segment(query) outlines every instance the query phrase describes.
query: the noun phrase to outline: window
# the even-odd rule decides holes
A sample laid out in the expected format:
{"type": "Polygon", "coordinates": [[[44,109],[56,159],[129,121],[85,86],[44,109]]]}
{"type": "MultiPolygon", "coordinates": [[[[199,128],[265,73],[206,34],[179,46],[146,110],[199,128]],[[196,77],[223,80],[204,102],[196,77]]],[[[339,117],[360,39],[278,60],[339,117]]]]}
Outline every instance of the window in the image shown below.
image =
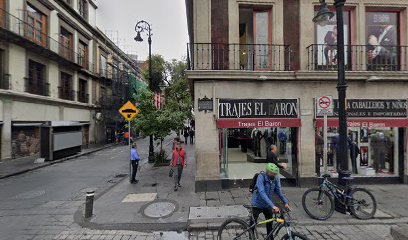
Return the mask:
{"type": "Polygon", "coordinates": [[[79,14],[85,19],[89,18],[88,17],[88,5],[87,0],[79,0],[78,7],[79,5],[79,14]]]}
{"type": "Polygon", "coordinates": [[[83,79],[79,79],[79,83],[78,100],[79,102],[88,103],[89,101],[89,94],[87,94],[88,85],[87,81],[83,79]]]}
{"type": "Polygon", "coordinates": [[[271,70],[273,65],[272,61],[278,60],[276,59],[272,59],[272,54],[274,51],[272,44],[272,34],[271,30],[272,26],[271,9],[263,9],[241,8],[239,11],[239,22],[240,44],[240,69],[247,70],[271,70]]]}
{"type": "Polygon", "coordinates": [[[376,71],[388,71],[399,70],[399,57],[400,53],[399,42],[399,14],[395,12],[366,12],[366,30],[367,38],[366,42],[368,43],[367,48],[367,70],[376,71]]]}
{"type": "Polygon", "coordinates": [[[47,27],[46,24],[46,16],[28,4],[27,3],[26,9],[27,14],[26,18],[27,22],[27,25],[25,29],[25,36],[30,40],[42,45],[42,46],[46,46],[47,27]]]}
{"type": "Polygon", "coordinates": [[[28,78],[26,78],[26,92],[28,92],[34,94],[48,96],[48,84],[45,83],[45,65],[30,60],[29,62],[28,71],[28,78]]]}
{"type": "MultiPolygon", "coordinates": [[[[314,54],[317,61],[318,69],[328,69],[333,70],[337,68],[337,21],[335,15],[326,26],[321,26],[315,23],[315,41],[314,54]]],[[[345,53],[345,62],[346,68],[350,69],[350,54],[352,51],[349,46],[351,41],[350,15],[350,11],[343,11],[344,33],[345,53]]]]}
{"type": "Polygon", "coordinates": [[[8,76],[4,73],[4,51],[0,49],[0,89],[9,89],[10,85],[8,76]]]}
{"type": "Polygon", "coordinates": [[[72,83],[72,75],[62,72],[61,73],[60,85],[59,90],[59,97],[62,99],[69,100],[73,100],[72,83]]]}
{"type": "Polygon", "coordinates": [[[60,55],[67,59],[72,61],[73,59],[73,43],[72,38],[73,40],[73,35],[68,31],[65,28],[61,27],[60,34],[60,55]]]}
{"type": "Polygon", "coordinates": [[[79,59],[78,63],[84,68],[87,69],[88,67],[88,45],[81,41],[80,40],[78,45],[79,55],[79,59]]]}
{"type": "Polygon", "coordinates": [[[107,58],[103,55],[101,55],[100,58],[100,74],[102,77],[106,77],[107,63],[107,58]]]}

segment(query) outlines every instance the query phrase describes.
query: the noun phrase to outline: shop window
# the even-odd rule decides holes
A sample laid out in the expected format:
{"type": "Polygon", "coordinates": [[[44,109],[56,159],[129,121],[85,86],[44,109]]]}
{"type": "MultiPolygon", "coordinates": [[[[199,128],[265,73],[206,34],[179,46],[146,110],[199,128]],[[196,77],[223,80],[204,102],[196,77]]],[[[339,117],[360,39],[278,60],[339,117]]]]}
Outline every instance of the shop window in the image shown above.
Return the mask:
{"type": "Polygon", "coordinates": [[[79,41],[78,46],[79,55],[78,57],[79,59],[78,64],[82,66],[83,68],[87,69],[88,67],[88,45],[81,41],[79,41]]]}
{"type": "Polygon", "coordinates": [[[12,127],[12,158],[18,158],[37,155],[40,151],[40,132],[38,127],[12,127]]]}
{"type": "Polygon", "coordinates": [[[25,30],[25,36],[30,40],[45,47],[47,43],[47,21],[46,16],[39,11],[30,5],[28,3],[26,6],[26,18],[27,24],[25,30]]]}
{"type": "Polygon", "coordinates": [[[72,75],[62,72],[61,71],[60,78],[59,96],[61,99],[70,100],[74,100],[73,98],[72,81],[72,75]]]}
{"type": "Polygon", "coordinates": [[[281,165],[286,165],[286,169],[281,171],[282,178],[295,178],[297,170],[297,128],[247,128],[243,129],[220,129],[220,141],[221,157],[220,161],[221,167],[221,177],[229,179],[250,179],[256,173],[265,170],[265,165],[271,157],[271,154],[275,154],[278,160],[281,165]],[[271,153],[271,146],[276,146],[276,153],[271,153]]]}
{"type": "MultiPolygon", "coordinates": [[[[349,168],[353,174],[368,176],[393,176],[398,174],[398,162],[399,164],[398,149],[399,146],[398,141],[402,140],[404,136],[399,136],[398,128],[375,128],[371,129],[365,128],[348,128],[348,154],[349,168]]],[[[340,161],[338,161],[339,134],[337,128],[328,128],[327,164],[328,171],[332,173],[337,173],[340,168],[340,161]]],[[[320,172],[323,172],[323,152],[324,148],[323,133],[323,128],[316,128],[316,164],[319,164],[320,168],[320,172]]]]}
{"type": "MultiPolygon", "coordinates": [[[[312,53],[315,59],[315,69],[322,70],[326,70],[330,69],[335,70],[337,67],[337,25],[336,14],[329,22],[327,25],[323,26],[315,23],[315,45],[313,46],[312,53]]],[[[345,61],[346,69],[350,69],[351,65],[351,54],[354,49],[350,46],[351,42],[351,28],[350,23],[351,11],[343,11],[343,20],[345,51],[345,61]]]]}
{"type": "Polygon", "coordinates": [[[69,31],[62,27],[61,26],[60,33],[60,55],[66,59],[70,60],[71,62],[73,59],[73,35],[69,31]]]}
{"type": "Polygon", "coordinates": [[[79,0],[78,5],[79,13],[83,18],[87,20],[88,18],[88,1],[86,0],[79,0]]]}
{"type": "MultiPolygon", "coordinates": [[[[240,62],[240,69],[245,70],[272,70],[273,60],[280,61],[280,59],[274,58],[273,54],[280,50],[275,48],[271,45],[272,35],[272,18],[271,9],[263,9],[241,8],[239,11],[239,30],[240,42],[239,46],[240,62]]],[[[282,56],[285,53],[281,52],[282,56]]]]}
{"type": "Polygon", "coordinates": [[[31,60],[29,60],[28,67],[28,78],[26,78],[26,92],[34,94],[47,96],[48,94],[48,86],[45,79],[45,65],[39,63],[31,60]]]}
{"type": "Polygon", "coordinates": [[[399,14],[395,12],[367,12],[366,17],[367,51],[367,70],[376,71],[386,71],[399,70],[399,57],[401,54],[401,50],[399,44],[399,14]]]}

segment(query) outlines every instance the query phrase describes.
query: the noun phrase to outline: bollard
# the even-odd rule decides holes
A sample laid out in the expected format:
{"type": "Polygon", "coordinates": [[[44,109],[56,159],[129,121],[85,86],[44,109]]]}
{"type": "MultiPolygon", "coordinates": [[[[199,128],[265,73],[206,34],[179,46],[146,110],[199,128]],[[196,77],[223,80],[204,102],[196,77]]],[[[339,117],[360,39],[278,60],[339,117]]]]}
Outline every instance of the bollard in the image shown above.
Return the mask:
{"type": "Polygon", "coordinates": [[[95,192],[94,191],[90,191],[86,193],[86,197],[85,212],[85,218],[89,218],[92,217],[93,213],[93,205],[95,192]]]}

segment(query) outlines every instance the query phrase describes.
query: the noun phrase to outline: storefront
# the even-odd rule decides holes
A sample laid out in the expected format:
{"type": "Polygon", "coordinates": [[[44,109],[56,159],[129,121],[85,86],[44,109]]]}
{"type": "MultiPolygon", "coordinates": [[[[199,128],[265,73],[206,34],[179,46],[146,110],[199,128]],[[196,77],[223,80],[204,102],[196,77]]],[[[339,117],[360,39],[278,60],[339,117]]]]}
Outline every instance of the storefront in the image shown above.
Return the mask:
{"type": "Polygon", "coordinates": [[[264,170],[271,145],[278,146],[278,157],[280,161],[287,164],[287,168],[281,172],[282,178],[296,180],[298,175],[298,137],[299,133],[298,129],[301,125],[301,121],[299,117],[299,108],[298,99],[218,99],[218,113],[216,124],[219,135],[219,158],[221,179],[238,180],[251,179],[254,173],[264,170]]]}
{"type": "MultiPolygon", "coordinates": [[[[408,127],[407,108],[407,100],[401,99],[348,99],[346,104],[347,106],[348,124],[348,154],[349,168],[356,177],[402,177],[404,169],[404,154],[406,151],[406,128],[408,127]]],[[[335,175],[339,169],[339,163],[337,153],[339,136],[338,131],[338,116],[337,101],[335,101],[334,115],[328,118],[328,131],[327,160],[328,170],[335,175]]],[[[316,172],[323,172],[323,117],[316,114],[315,124],[316,128],[315,143],[316,159],[316,172]]]]}

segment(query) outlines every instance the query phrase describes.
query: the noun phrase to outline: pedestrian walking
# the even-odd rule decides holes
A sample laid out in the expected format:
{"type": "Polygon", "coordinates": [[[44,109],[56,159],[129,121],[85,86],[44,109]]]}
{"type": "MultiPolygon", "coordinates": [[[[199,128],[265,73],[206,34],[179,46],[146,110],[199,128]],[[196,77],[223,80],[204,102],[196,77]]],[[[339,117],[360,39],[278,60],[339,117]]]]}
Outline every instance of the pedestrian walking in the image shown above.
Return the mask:
{"type": "Polygon", "coordinates": [[[178,136],[174,138],[172,142],[172,150],[174,151],[175,150],[177,145],[180,141],[180,136],[179,138],[178,136]]]}
{"type": "Polygon", "coordinates": [[[177,191],[180,186],[181,188],[181,186],[180,182],[183,170],[186,165],[185,160],[186,154],[184,148],[183,150],[180,143],[178,143],[173,151],[172,161],[170,163],[171,168],[175,169],[174,170],[173,176],[174,178],[174,191],[177,191]]]}
{"type": "Polygon", "coordinates": [[[193,144],[194,142],[195,131],[192,127],[189,132],[190,142],[190,144],[193,144]]]}
{"type": "Polygon", "coordinates": [[[131,153],[131,163],[132,169],[131,180],[131,184],[134,184],[138,182],[138,180],[136,180],[136,175],[139,164],[140,158],[136,148],[137,148],[136,142],[132,144],[131,153]]]}
{"type": "Polygon", "coordinates": [[[188,128],[185,128],[184,130],[184,134],[183,135],[185,139],[185,144],[188,144],[189,131],[188,128]]]}
{"type": "Polygon", "coordinates": [[[352,170],[353,174],[358,174],[357,165],[357,158],[360,153],[360,149],[356,142],[354,141],[353,140],[350,146],[350,155],[352,167],[352,170]]]}

